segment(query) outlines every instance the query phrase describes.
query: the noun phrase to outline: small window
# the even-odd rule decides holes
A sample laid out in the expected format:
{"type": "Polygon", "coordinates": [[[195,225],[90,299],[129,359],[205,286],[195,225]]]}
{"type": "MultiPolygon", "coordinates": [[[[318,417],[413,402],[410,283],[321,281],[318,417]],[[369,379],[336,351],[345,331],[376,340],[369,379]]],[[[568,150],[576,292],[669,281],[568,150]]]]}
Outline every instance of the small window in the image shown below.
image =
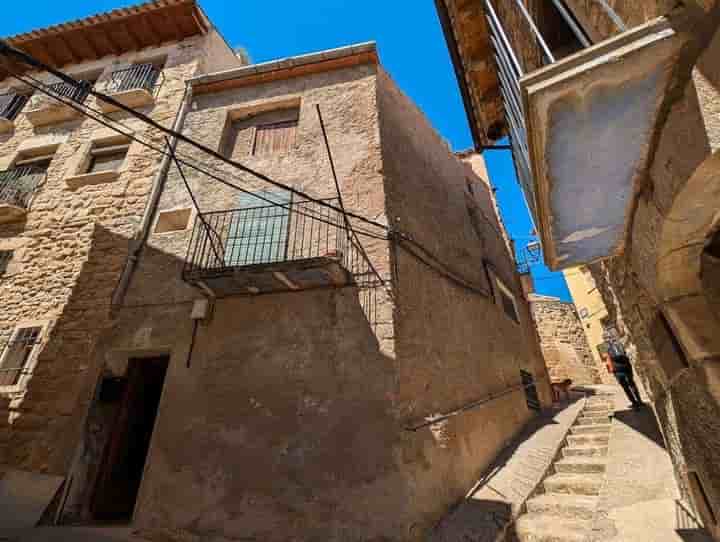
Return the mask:
{"type": "Polygon", "coordinates": [[[90,152],[90,158],[87,173],[93,173],[105,171],[117,171],[122,167],[128,151],[129,144],[121,144],[119,145],[109,145],[93,147],[90,152]]]}
{"type": "Polygon", "coordinates": [[[299,113],[299,108],[287,108],[262,113],[228,122],[222,146],[222,151],[226,156],[240,158],[248,155],[261,156],[282,155],[290,151],[295,145],[299,113]]]}
{"type": "Polygon", "coordinates": [[[286,153],[294,146],[297,126],[297,120],[291,120],[272,123],[263,124],[256,127],[255,136],[252,154],[258,156],[265,156],[275,154],[286,153]]]}
{"type": "Polygon", "coordinates": [[[496,277],[497,290],[496,302],[501,305],[507,316],[517,323],[520,322],[517,310],[515,303],[515,299],[512,293],[504,284],[500,279],[496,277]]]}
{"type": "Polygon", "coordinates": [[[158,216],[155,229],[155,233],[165,233],[186,230],[190,221],[192,210],[188,208],[163,211],[161,211],[158,216]]]}
{"type": "Polygon", "coordinates": [[[46,153],[34,155],[30,153],[22,153],[14,163],[15,168],[19,168],[30,167],[40,172],[47,172],[48,169],[54,157],[54,153],[50,154],[46,153]]]}
{"type": "Polygon", "coordinates": [[[27,370],[28,363],[34,348],[40,342],[41,334],[41,327],[18,328],[9,342],[5,346],[0,359],[0,386],[14,386],[18,384],[22,376],[27,370]]]}
{"type": "Polygon", "coordinates": [[[8,267],[13,255],[13,251],[0,250],[0,277],[4,275],[7,271],[8,267]]]}

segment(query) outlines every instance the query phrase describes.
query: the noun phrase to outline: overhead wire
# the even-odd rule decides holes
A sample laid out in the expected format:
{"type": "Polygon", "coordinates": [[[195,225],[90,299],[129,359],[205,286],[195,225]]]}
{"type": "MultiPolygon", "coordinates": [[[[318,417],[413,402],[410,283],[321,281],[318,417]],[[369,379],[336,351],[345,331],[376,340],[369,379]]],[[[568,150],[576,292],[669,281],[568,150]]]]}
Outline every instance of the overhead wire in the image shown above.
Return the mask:
{"type": "MultiPolygon", "coordinates": [[[[46,89],[44,83],[30,76],[17,74],[5,68],[1,68],[8,74],[29,86],[54,98],[89,118],[135,142],[163,155],[173,158],[171,153],[160,147],[140,138],[129,128],[102,112],[84,104],[79,104],[73,100],[64,96],[57,95],[46,89]],[[114,122],[124,127],[126,132],[109,123],[114,122]],[[30,82],[27,78],[35,82],[30,82]]],[[[223,178],[208,171],[204,167],[215,169],[200,161],[201,166],[198,166],[187,159],[187,155],[175,152],[175,159],[182,164],[236,190],[249,194],[272,205],[289,209],[286,205],[275,201],[255,192],[243,188],[230,182],[223,178]],[[180,159],[177,155],[184,156],[180,159]]],[[[319,216],[308,212],[293,209],[293,213],[323,222],[330,225],[336,225],[319,216]]],[[[358,228],[358,234],[387,241],[387,237],[358,228]]],[[[230,174],[234,179],[239,178],[230,174]]],[[[228,175],[225,171],[221,173],[228,175]]]]}
{"type": "MultiPolygon", "coordinates": [[[[86,89],[88,93],[126,112],[160,131],[192,146],[219,160],[270,184],[300,196],[319,205],[343,213],[342,209],[307,194],[288,185],[281,183],[238,162],[227,158],[216,151],[185,136],[181,133],[163,126],[151,118],[124,105],[113,98],[88,87],[87,82],[80,82],[24,53],[9,46],[0,39],[0,55],[4,52],[20,57],[24,63],[54,75],[70,85],[86,89]]],[[[452,282],[472,292],[489,297],[489,293],[483,288],[475,286],[459,274],[449,269],[443,261],[409,235],[405,233],[358,214],[346,211],[346,215],[362,222],[387,231],[386,236],[355,228],[358,234],[381,240],[391,240],[395,242],[409,254],[452,282]],[[407,247],[404,243],[414,246],[433,261],[429,262],[407,247]]],[[[3,66],[6,73],[37,90],[46,94],[110,129],[161,154],[169,156],[167,151],[139,138],[125,126],[126,132],[112,125],[107,121],[118,122],[103,113],[97,113],[101,118],[88,112],[72,100],[56,94],[46,89],[44,83],[26,74],[21,75],[3,66]],[[31,83],[23,77],[28,77],[38,84],[31,83]]],[[[188,160],[175,156],[178,162],[236,190],[253,195],[275,206],[286,208],[286,206],[243,188],[194,164],[188,160]]],[[[324,223],[320,217],[307,215],[324,223]]]]}

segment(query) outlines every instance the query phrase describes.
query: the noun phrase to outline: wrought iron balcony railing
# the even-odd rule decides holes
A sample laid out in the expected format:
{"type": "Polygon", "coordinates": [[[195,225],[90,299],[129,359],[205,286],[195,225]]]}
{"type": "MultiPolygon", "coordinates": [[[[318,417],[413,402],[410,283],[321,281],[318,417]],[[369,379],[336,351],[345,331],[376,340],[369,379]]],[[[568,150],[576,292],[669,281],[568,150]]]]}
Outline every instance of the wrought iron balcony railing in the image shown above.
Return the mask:
{"type": "Polygon", "coordinates": [[[69,84],[64,82],[59,82],[53,84],[47,85],[47,89],[53,94],[62,97],[67,98],[79,104],[83,104],[89,94],[89,87],[91,86],[88,82],[86,87],[82,85],[78,86],[69,84]]]}
{"type": "Polygon", "coordinates": [[[162,70],[151,64],[138,64],[124,69],[118,70],[113,72],[107,88],[107,92],[116,93],[132,90],[145,90],[152,94],[162,85],[163,79],[162,70]]]}
{"type": "Polygon", "coordinates": [[[7,93],[3,94],[0,94],[0,118],[10,121],[14,120],[28,101],[28,96],[16,93],[7,93]]]}
{"type": "Polygon", "coordinates": [[[31,166],[24,166],[10,169],[4,171],[0,171],[0,204],[10,205],[24,209],[27,209],[34,193],[43,183],[46,177],[46,173],[44,169],[31,166]]]}
{"type": "MultiPolygon", "coordinates": [[[[351,275],[356,282],[365,282],[370,275],[368,263],[348,233],[341,213],[311,201],[293,201],[285,204],[260,206],[224,211],[204,213],[196,219],[183,272],[183,278],[189,282],[221,280],[227,286],[226,277],[237,279],[244,272],[254,275],[252,281],[240,281],[250,292],[270,291],[316,287],[324,283],[317,270],[327,265],[339,265],[340,275],[351,275]],[[274,278],[269,281],[257,278],[268,270],[274,278]],[[283,284],[269,284],[278,278],[283,284]]],[[[324,200],[332,203],[338,200],[324,200]]]]}

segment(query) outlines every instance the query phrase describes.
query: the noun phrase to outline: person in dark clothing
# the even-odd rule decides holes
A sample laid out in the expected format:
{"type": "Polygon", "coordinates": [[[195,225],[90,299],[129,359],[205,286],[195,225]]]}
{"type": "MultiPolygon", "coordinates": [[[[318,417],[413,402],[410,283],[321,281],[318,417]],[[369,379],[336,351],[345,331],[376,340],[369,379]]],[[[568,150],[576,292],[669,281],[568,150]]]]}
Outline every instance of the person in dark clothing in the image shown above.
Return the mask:
{"type": "Polygon", "coordinates": [[[608,371],[613,374],[632,404],[633,409],[639,409],[643,404],[637,387],[634,381],[633,369],[629,359],[624,353],[618,353],[614,355],[607,353],[605,354],[608,371]]]}

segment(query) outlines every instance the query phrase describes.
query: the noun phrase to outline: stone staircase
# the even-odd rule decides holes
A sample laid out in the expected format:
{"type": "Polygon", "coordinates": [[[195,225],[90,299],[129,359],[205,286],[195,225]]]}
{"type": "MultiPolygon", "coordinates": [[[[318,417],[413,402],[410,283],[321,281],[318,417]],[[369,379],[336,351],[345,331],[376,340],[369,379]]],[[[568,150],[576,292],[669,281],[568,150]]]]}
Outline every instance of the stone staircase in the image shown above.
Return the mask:
{"type": "Polygon", "coordinates": [[[571,428],[560,458],[555,461],[551,469],[554,473],[547,476],[542,483],[542,492],[526,501],[526,512],[517,519],[515,530],[519,542],[583,542],[588,540],[605,473],[610,431],[611,398],[601,395],[589,397],[579,417],[571,428]]]}

